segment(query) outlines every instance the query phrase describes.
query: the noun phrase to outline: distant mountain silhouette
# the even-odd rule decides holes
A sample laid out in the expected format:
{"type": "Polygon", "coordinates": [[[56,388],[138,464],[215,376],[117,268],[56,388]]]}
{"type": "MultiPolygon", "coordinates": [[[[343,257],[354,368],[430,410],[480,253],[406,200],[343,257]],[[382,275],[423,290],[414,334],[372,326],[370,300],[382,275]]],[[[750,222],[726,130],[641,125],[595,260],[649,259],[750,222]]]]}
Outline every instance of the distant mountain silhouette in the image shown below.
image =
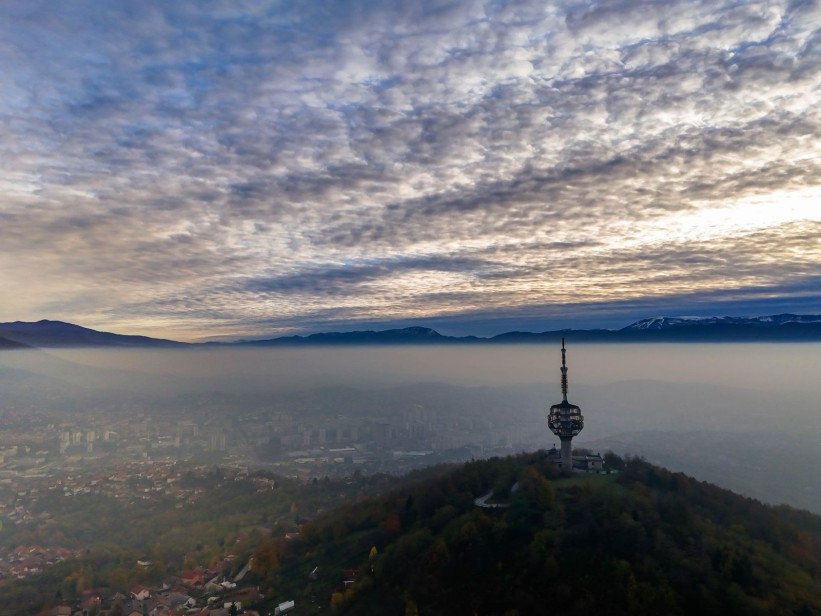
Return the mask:
{"type": "MultiPolygon", "coordinates": [[[[426,327],[411,327],[398,329],[319,333],[303,336],[298,335],[256,340],[246,340],[230,343],[205,343],[211,346],[256,346],[400,345],[556,343],[562,338],[579,343],[676,342],[821,342],[821,315],[804,315],[782,314],[762,317],[674,317],[662,316],[643,319],[618,330],[598,329],[563,329],[537,333],[513,331],[486,338],[474,336],[448,336],[426,327]]],[[[24,346],[49,348],[96,347],[166,348],[196,346],[170,340],[103,332],[60,321],[41,320],[37,322],[22,322],[0,323],[0,350],[24,346]]]]}
{"type": "Polygon", "coordinates": [[[805,315],[782,314],[762,317],[657,317],[640,320],[619,331],[620,335],[627,337],[652,338],[662,341],[784,341],[821,340],[821,315],[805,315]]]}
{"type": "Polygon", "coordinates": [[[12,342],[34,347],[60,348],[81,347],[169,347],[188,346],[183,343],[173,341],[142,336],[124,335],[102,332],[72,324],[59,321],[42,320],[37,322],[22,322],[0,323],[0,336],[12,342]]]}
{"type": "Polygon", "coordinates": [[[433,329],[422,327],[413,327],[380,331],[362,331],[321,333],[304,336],[289,336],[263,340],[243,341],[236,344],[258,346],[316,345],[393,344],[478,344],[554,343],[563,338],[575,342],[748,342],[765,341],[780,342],[821,341],[821,315],[802,315],[782,314],[762,317],[656,317],[640,320],[619,330],[595,329],[586,330],[566,329],[536,333],[513,331],[486,338],[473,336],[459,337],[441,335],[433,329]]]}
{"type": "Polygon", "coordinates": [[[408,328],[377,331],[369,330],[363,331],[319,333],[306,336],[297,335],[264,340],[248,341],[243,341],[239,344],[254,346],[305,345],[321,345],[384,344],[390,345],[401,344],[430,344],[478,342],[483,340],[473,336],[465,337],[454,337],[441,335],[433,329],[422,327],[408,327],[408,328]]]}

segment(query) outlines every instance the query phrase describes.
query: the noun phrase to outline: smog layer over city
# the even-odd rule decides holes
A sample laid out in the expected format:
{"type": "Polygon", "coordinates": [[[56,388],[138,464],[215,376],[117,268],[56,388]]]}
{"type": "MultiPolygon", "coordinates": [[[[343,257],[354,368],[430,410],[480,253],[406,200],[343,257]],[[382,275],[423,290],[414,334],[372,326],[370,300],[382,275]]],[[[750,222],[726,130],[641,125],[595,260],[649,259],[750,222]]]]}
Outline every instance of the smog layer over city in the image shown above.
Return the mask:
{"type": "MultiPolygon", "coordinates": [[[[292,349],[80,350],[27,351],[3,354],[5,417],[27,420],[26,436],[38,442],[36,456],[47,458],[55,470],[65,465],[91,468],[136,456],[157,456],[239,464],[306,477],[349,474],[355,470],[397,473],[429,464],[547,448],[559,441],[547,431],[546,408],[560,399],[558,347],[518,345],[486,347],[363,347],[292,349]]],[[[815,376],[818,344],[577,345],[569,350],[571,398],[584,409],[588,426],[576,441],[580,447],[638,454],[769,502],[789,503],[821,512],[821,492],[813,462],[821,453],[821,425],[817,416],[821,384],[815,376]]]]}

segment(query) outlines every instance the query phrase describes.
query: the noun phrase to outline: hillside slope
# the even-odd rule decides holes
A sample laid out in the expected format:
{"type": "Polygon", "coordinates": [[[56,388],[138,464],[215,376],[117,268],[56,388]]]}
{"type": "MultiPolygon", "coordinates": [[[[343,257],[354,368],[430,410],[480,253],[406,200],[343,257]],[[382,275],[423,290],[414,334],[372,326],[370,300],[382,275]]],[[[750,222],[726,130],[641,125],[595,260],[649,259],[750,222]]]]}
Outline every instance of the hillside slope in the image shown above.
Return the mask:
{"type": "Polygon", "coordinates": [[[117,347],[125,347],[138,348],[147,347],[152,348],[183,347],[188,345],[170,340],[150,338],[145,336],[129,335],[122,335],[99,331],[60,321],[43,320],[36,322],[24,322],[20,321],[0,323],[0,336],[14,342],[29,346],[47,348],[117,347]]]}
{"type": "MultiPolygon", "coordinates": [[[[259,570],[260,581],[273,595],[296,600],[303,615],[332,609],[338,614],[479,614],[520,615],[553,612],[565,614],[821,614],[821,517],[784,507],[774,508],[634,458],[618,474],[562,476],[541,452],[509,458],[472,462],[459,469],[384,497],[331,512],[303,527],[300,539],[280,545],[279,569],[259,570]],[[476,499],[492,489],[495,495],[479,507],[476,499]]],[[[610,462],[617,467],[621,462],[615,455],[610,462]]]]}
{"type": "Polygon", "coordinates": [[[0,350],[15,350],[31,348],[28,345],[19,342],[2,337],[0,337],[0,350]]]}

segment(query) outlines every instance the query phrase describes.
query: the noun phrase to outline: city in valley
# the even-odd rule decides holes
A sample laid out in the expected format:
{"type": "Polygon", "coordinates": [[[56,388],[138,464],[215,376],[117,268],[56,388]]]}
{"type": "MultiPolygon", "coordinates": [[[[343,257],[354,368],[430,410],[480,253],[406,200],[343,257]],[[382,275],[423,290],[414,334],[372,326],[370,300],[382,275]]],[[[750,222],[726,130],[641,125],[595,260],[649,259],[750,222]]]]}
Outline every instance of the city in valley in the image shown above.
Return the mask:
{"type": "MultiPolygon", "coordinates": [[[[0,519],[4,525],[24,528],[31,524],[47,530],[52,514],[42,507],[55,493],[67,497],[95,494],[131,503],[147,504],[169,498],[182,506],[194,504],[209,491],[191,478],[211,478],[216,469],[237,481],[247,481],[252,490],[271,489],[275,476],[306,482],[316,479],[381,474],[398,475],[433,464],[514,452],[531,447],[528,422],[507,426],[502,417],[493,413],[493,398],[480,402],[480,394],[461,403],[465,408],[438,408],[424,401],[434,395],[430,390],[415,397],[422,402],[395,400],[392,405],[384,398],[399,395],[391,389],[378,392],[347,392],[344,401],[338,390],[286,393],[273,402],[256,400],[256,409],[233,405],[255,404],[225,395],[189,395],[176,402],[160,401],[150,410],[137,403],[94,402],[99,408],[80,410],[75,401],[64,401],[75,410],[66,413],[54,399],[42,406],[6,405],[2,413],[0,437],[0,519]],[[359,411],[339,412],[355,405],[359,411]],[[272,403],[286,408],[267,409],[272,403]]],[[[73,554],[60,546],[18,546],[0,561],[0,575],[19,577],[39,573],[43,567],[73,554]]],[[[437,394],[446,397],[447,388],[437,394]]]]}

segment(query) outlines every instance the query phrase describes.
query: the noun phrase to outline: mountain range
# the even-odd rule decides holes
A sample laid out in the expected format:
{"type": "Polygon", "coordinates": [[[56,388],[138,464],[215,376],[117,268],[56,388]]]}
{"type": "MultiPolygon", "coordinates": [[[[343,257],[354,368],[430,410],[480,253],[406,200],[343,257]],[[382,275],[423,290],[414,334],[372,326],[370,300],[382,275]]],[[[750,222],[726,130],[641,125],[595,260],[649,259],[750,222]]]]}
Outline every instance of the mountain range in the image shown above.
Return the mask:
{"type": "MultiPolygon", "coordinates": [[[[420,326],[397,329],[318,333],[305,336],[296,335],[256,340],[242,340],[230,343],[204,343],[213,346],[317,346],[340,345],[391,345],[556,343],[562,338],[579,343],[674,342],[821,342],[821,315],[780,314],[760,317],[679,317],[661,316],[642,319],[620,329],[563,329],[537,333],[514,331],[488,337],[443,335],[432,329],[420,326]]],[[[171,340],[103,332],[60,321],[43,320],[36,322],[20,322],[0,323],[0,350],[33,347],[53,348],[92,347],[166,348],[200,346],[171,340]]]]}
{"type": "Polygon", "coordinates": [[[563,329],[537,333],[513,331],[486,338],[471,336],[457,337],[443,335],[432,329],[423,327],[413,327],[375,331],[334,332],[248,341],[241,341],[235,344],[255,346],[373,344],[474,344],[553,343],[563,338],[576,342],[708,342],[821,341],[821,315],[803,315],[781,314],[761,317],[672,317],[662,316],[643,319],[617,330],[601,329],[563,329]]]}

